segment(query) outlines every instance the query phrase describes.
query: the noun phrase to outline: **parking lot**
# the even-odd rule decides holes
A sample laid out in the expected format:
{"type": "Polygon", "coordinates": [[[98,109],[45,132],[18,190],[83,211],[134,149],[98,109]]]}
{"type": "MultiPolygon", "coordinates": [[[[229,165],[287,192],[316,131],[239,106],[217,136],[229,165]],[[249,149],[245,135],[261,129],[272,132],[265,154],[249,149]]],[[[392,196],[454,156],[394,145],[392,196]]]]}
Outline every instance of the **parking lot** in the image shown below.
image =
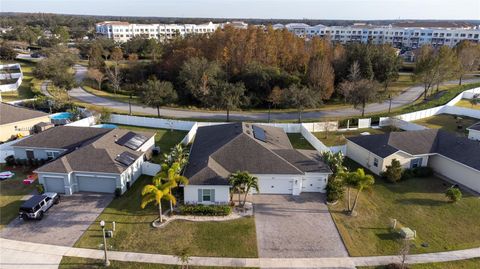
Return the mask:
{"type": "Polygon", "coordinates": [[[33,220],[25,221],[18,218],[14,220],[6,227],[0,231],[0,237],[17,240],[66,246],[72,246],[109,203],[113,199],[113,195],[93,193],[78,193],[71,196],[62,196],[59,204],[55,205],[47,211],[42,220],[33,220]]]}

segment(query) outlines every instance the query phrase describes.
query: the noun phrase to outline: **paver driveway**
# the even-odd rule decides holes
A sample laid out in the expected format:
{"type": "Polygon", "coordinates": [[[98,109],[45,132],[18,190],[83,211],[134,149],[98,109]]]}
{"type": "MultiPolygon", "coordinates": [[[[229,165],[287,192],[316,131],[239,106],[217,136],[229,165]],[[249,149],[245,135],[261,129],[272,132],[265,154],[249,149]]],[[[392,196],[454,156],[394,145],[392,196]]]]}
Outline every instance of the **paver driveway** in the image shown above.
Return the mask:
{"type": "Polygon", "coordinates": [[[72,246],[109,203],[114,196],[109,194],[85,193],[77,193],[71,196],[61,196],[61,202],[49,209],[42,220],[38,221],[33,220],[27,221],[16,219],[12,222],[0,232],[0,237],[16,240],[67,246],[72,246]]]}
{"type": "Polygon", "coordinates": [[[302,258],[325,257],[346,257],[348,254],[324,201],[324,195],[317,193],[304,193],[299,196],[285,195],[254,195],[253,197],[257,239],[260,258],[302,258]]]}

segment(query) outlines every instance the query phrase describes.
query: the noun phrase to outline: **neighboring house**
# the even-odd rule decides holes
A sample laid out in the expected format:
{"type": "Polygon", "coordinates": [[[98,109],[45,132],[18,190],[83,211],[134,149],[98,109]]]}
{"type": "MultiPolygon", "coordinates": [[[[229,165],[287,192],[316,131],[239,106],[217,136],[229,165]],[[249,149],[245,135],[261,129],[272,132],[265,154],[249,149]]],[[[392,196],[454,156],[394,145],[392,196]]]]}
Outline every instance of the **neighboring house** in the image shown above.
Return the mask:
{"type": "Polygon", "coordinates": [[[49,114],[42,112],[22,107],[15,106],[10,104],[0,102],[0,141],[4,141],[8,140],[14,136],[21,135],[25,136],[31,134],[33,130],[34,125],[43,122],[50,122],[49,114]]]}
{"type": "Polygon", "coordinates": [[[184,202],[191,203],[211,204],[216,203],[227,203],[230,199],[230,185],[227,178],[236,171],[247,171],[258,178],[260,193],[265,194],[290,194],[297,195],[303,192],[324,192],[327,183],[328,175],[332,173],[321,157],[316,151],[304,150],[297,150],[293,148],[285,132],[280,128],[244,123],[233,123],[202,127],[198,128],[189,156],[189,162],[185,169],[184,175],[189,179],[189,185],[184,187],[184,202]]]}
{"type": "Polygon", "coordinates": [[[142,165],[154,146],[154,133],[136,132],[120,129],[109,129],[86,127],[58,126],[27,138],[14,145],[15,158],[24,159],[50,159],[51,161],[35,170],[39,177],[39,182],[44,185],[46,191],[62,193],[69,195],[79,191],[113,193],[119,188],[124,193],[142,173],[142,165]]]}
{"type": "Polygon", "coordinates": [[[480,141],[480,122],[477,123],[467,128],[468,132],[469,130],[468,138],[473,140],[477,140],[480,141]]]}
{"type": "Polygon", "coordinates": [[[437,173],[469,188],[480,193],[480,142],[461,137],[446,131],[435,129],[426,129],[428,130],[397,132],[392,132],[387,134],[360,136],[347,138],[347,156],[370,170],[377,175],[384,171],[393,159],[398,159],[404,168],[413,168],[423,166],[429,166],[437,173]]]}

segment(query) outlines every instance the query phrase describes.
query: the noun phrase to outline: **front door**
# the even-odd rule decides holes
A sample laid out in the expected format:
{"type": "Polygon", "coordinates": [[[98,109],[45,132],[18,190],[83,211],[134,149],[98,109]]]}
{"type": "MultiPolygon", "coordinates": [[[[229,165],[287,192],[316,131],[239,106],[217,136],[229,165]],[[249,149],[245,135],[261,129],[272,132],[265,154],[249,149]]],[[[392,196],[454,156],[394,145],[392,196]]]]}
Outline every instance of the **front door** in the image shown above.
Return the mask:
{"type": "Polygon", "coordinates": [[[27,159],[34,159],[34,151],[32,150],[26,150],[26,155],[27,159]]]}

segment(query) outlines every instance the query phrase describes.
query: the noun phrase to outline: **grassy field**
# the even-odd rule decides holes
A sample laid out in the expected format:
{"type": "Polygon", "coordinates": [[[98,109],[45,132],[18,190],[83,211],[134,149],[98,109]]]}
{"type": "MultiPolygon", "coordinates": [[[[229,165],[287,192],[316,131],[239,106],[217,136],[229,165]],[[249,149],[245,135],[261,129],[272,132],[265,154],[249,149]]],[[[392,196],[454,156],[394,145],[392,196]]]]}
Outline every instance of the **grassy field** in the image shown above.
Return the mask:
{"type": "MultiPolygon", "coordinates": [[[[409,265],[407,266],[411,269],[469,269],[480,268],[480,259],[478,258],[476,259],[472,259],[456,261],[446,262],[429,263],[423,264],[415,264],[409,265]]],[[[383,266],[379,266],[375,267],[357,267],[357,269],[384,269],[387,267],[383,266]]]]}
{"type": "Polygon", "coordinates": [[[342,145],[346,144],[346,138],[355,136],[359,136],[362,132],[367,132],[371,134],[383,134],[387,132],[390,132],[391,130],[387,128],[380,128],[378,129],[369,128],[365,129],[361,129],[344,131],[338,131],[326,133],[324,132],[314,132],[313,134],[323,143],[327,146],[335,146],[342,145]]]}
{"type": "Polygon", "coordinates": [[[23,203],[22,198],[26,195],[31,194],[35,189],[35,184],[28,185],[24,185],[22,181],[30,173],[30,169],[25,169],[19,166],[15,168],[7,167],[3,165],[0,165],[0,171],[11,171],[15,173],[15,176],[9,179],[4,180],[0,182],[0,230],[4,227],[11,221],[18,216],[19,206],[23,203]]]}
{"type": "Polygon", "coordinates": [[[182,139],[186,136],[187,132],[185,131],[172,130],[162,129],[149,128],[134,126],[124,125],[120,125],[116,124],[119,128],[124,129],[128,129],[133,131],[137,131],[156,132],[155,141],[156,146],[159,146],[161,150],[161,154],[158,156],[153,156],[153,161],[160,164],[163,158],[163,153],[169,152],[172,147],[181,142],[182,139]]]}
{"type": "MultiPolygon", "coordinates": [[[[85,85],[81,87],[86,91],[97,96],[117,101],[127,103],[129,102],[130,96],[126,95],[119,94],[115,94],[105,91],[96,89],[90,86],[85,85]]],[[[131,100],[132,104],[141,104],[139,100],[138,96],[132,96],[131,100]]]]}
{"type": "Polygon", "coordinates": [[[415,85],[419,83],[414,82],[411,75],[409,74],[402,73],[401,75],[400,73],[398,80],[393,82],[389,85],[388,89],[393,95],[397,95],[401,93],[410,87],[414,86],[415,85]]]}
{"type": "MultiPolygon", "coordinates": [[[[444,192],[451,184],[434,177],[427,178],[414,178],[394,184],[388,183],[381,179],[377,179],[373,187],[364,191],[360,197],[358,208],[358,216],[354,217],[347,216],[344,212],[346,201],[342,201],[336,205],[330,206],[332,216],[351,256],[391,255],[398,254],[401,245],[399,241],[400,237],[397,232],[390,230],[390,219],[397,219],[400,226],[405,226],[417,231],[417,238],[412,242],[415,246],[411,248],[411,253],[421,253],[434,252],[480,247],[480,230],[478,226],[480,219],[480,199],[465,192],[462,200],[456,203],[450,203],[446,200],[444,192]],[[429,247],[422,247],[421,243],[427,243],[429,247]]],[[[353,168],[359,164],[349,165],[353,168]]]]}
{"type": "Polygon", "coordinates": [[[436,129],[440,129],[456,133],[457,134],[465,136],[467,133],[466,127],[467,128],[480,120],[472,118],[466,117],[460,117],[452,115],[446,114],[441,114],[415,121],[414,123],[422,125],[429,128],[436,129]],[[461,128],[457,127],[461,126],[461,128]]]}
{"type": "Polygon", "coordinates": [[[288,137],[292,145],[295,149],[301,149],[314,150],[313,146],[305,139],[301,133],[287,133],[288,137]]]}
{"type": "Polygon", "coordinates": [[[168,254],[176,255],[179,249],[189,248],[190,254],[196,256],[246,257],[257,257],[255,226],[254,219],[250,217],[224,222],[198,222],[176,221],[169,224],[163,228],[154,228],[150,225],[158,216],[158,210],[156,206],[150,205],[143,210],[140,208],[141,190],[145,184],[150,183],[151,177],[140,177],[132,188],[119,198],[114,199],[111,203],[76,243],[75,247],[97,248],[101,242],[101,232],[98,222],[102,220],[109,222],[116,221],[116,231],[114,237],[109,240],[108,244],[112,246],[112,250],[168,254]]]}
{"type": "Polygon", "coordinates": [[[24,77],[22,83],[17,91],[9,92],[2,93],[2,98],[4,102],[33,98],[34,96],[40,92],[40,87],[41,81],[34,78],[33,75],[33,71],[35,64],[31,62],[26,62],[22,61],[18,63],[20,63],[24,77]]]}
{"type": "Polygon", "coordinates": [[[472,105],[468,99],[461,99],[460,101],[455,104],[455,106],[457,106],[472,109],[480,110],[480,104],[472,105]]]}
{"type": "MultiPolygon", "coordinates": [[[[63,258],[59,267],[61,269],[87,269],[105,268],[103,265],[103,260],[87,259],[83,258],[71,257],[63,257],[63,258]]],[[[110,268],[117,269],[136,269],[140,268],[145,269],[177,269],[182,267],[175,265],[152,264],[150,263],[141,263],[131,262],[115,261],[111,260],[110,268]]],[[[188,268],[193,269],[221,269],[234,268],[232,267],[220,267],[188,266],[188,268]]]]}

